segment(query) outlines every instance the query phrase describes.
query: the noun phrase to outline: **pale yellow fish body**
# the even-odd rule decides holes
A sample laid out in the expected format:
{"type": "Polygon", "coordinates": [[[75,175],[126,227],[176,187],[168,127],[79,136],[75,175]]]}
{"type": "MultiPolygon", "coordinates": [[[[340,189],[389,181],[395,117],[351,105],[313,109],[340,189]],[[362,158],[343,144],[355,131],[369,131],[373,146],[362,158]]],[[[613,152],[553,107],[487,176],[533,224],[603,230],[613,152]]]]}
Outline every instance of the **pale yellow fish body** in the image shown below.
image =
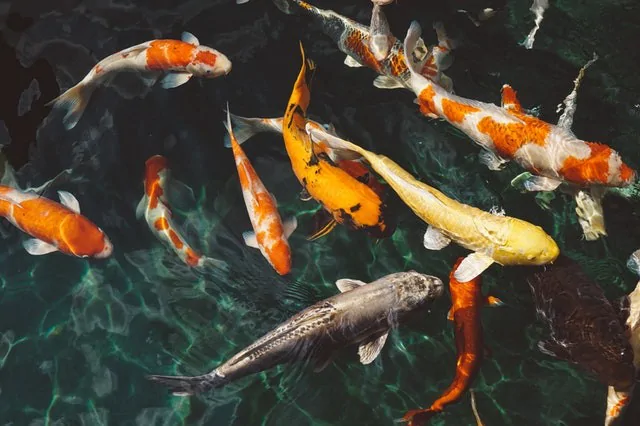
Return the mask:
{"type": "Polygon", "coordinates": [[[368,151],[352,143],[333,137],[329,143],[334,148],[352,150],[363,156],[377,173],[390,185],[417,216],[456,243],[472,251],[486,255],[500,265],[541,265],[555,261],[559,253],[559,248],[553,239],[540,227],[516,218],[495,214],[455,201],[436,189],[416,179],[388,157],[368,151]]]}

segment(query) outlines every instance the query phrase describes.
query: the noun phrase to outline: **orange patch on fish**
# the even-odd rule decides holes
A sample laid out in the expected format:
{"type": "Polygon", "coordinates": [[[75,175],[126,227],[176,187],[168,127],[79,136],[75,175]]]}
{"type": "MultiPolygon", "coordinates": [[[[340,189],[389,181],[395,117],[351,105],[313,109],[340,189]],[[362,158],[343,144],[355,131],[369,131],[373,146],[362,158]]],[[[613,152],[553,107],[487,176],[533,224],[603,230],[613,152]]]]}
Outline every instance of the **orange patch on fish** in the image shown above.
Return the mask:
{"type": "Polygon", "coordinates": [[[154,222],[154,226],[157,230],[162,231],[169,229],[169,224],[166,218],[162,217],[161,217],[154,222]]]}
{"type": "Polygon", "coordinates": [[[177,67],[186,67],[192,61],[193,53],[196,47],[188,43],[176,40],[153,40],[147,50],[147,68],[151,70],[165,70],[177,67]]]}
{"type": "Polygon", "coordinates": [[[472,106],[460,103],[446,99],[442,99],[442,107],[444,115],[448,118],[448,120],[454,123],[462,123],[466,115],[480,111],[480,109],[472,106]]]}
{"type": "Polygon", "coordinates": [[[187,247],[185,251],[185,260],[187,264],[193,267],[198,265],[201,256],[199,255],[189,247],[187,247]]]}
{"type": "Polygon", "coordinates": [[[629,402],[629,396],[625,396],[619,400],[616,404],[609,412],[609,416],[612,417],[616,417],[620,416],[622,410],[629,402]]]}
{"type": "Polygon", "coordinates": [[[419,93],[418,99],[421,113],[428,116],[430,114],[437,114],[436,111],[434,99],[435,95],[435,91],[431,85],[428,86],[419,93]]]}
{"type": "Polygon", "coordinates": [[[509,85],[505,85],[502,90],[502,103],[505,108],[509,107],[518,111],[522,110],[521,104],[517,98],[517,94],[515,90],[509,85]]]}
{"type": "Polygon", "coordinates": [[[572,156],[568,157],[564,162],[559,171],[560,174],[567,179],[574,182],[607,183],[609,176],[609,159],[612,153],[612,149],[605,145],[597,143],[586,142],[591,149],[591,155],[585,159],[578,159],[572,156]]]}
{"type": "Polygon", "coordinates": [[[177,234],[173,229],[169,229],[169,236],[173,245],[178,249],[182,249],[184,245],[180,238],[177,234]]]}
{"type": "Polygon", "coordinates": [[[195,57],[196,62],[206,64],[213,67],[217,59],[217,57],[214,53],[207,51],[199,50],[195,57]]]}
{"type": "Polygon", "coordinates": [[[289,273],[291,269],[291,260],[290,249],[288,245],[282,238],[278,238],[271,247],[267,248],[266,252],[267,252],[270,261],[276,271],[281,275],[285,275],[289,273]]]}
{"type": "Polygon", "coordinates": [[[381,64],[375,57],[369,46],[369,37],[366,37],[358,31],[350,31],[344,42],[346,46],[363,64],[368,66],[378,72],[381,72],[381,64]]]}
{"type": "Polygon", "coordinates": [[[397,77],[405,73],[408,69],[405,60],[405,55],[403,51],[399,50],[395,55],[389,55],[389,62],[391,70],[391,74],[397,77]]]}
{"type": "Polygon", "coordinates": [[[536,118],[522,114],[510,113],[515,117],[524,123],[501,123],[497,122],[490,116],[485,117],[478,123],[477,127],[480,132],[490,136],[495,146],[497,152],[502,156],[508,158],[512,158],[518,150],[524,145],[530,143],[536,144],[540,146],[545,146],[546,139],[551,130],[550,125],[536,118]]]}

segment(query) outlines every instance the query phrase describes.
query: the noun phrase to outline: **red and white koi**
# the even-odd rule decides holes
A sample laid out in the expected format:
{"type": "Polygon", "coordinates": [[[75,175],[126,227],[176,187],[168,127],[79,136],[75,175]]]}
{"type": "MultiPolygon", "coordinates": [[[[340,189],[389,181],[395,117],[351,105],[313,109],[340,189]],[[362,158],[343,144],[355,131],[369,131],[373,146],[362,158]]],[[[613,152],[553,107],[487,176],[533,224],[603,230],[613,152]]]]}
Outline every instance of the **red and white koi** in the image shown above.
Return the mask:
{"type": "MultiPolygon", "coordinates": [[[[620,187],[633,184],[637,173],[623,162],[619,154],[607,145],[579,140],[570,129],[575,108],[575,92],[586,67],[590,65],[592,60],[582,69],[573,91],[565,100],[565,112],[556,126],[525,113],[518,100],[515,91],[508,85],[504,85],[502,91],[502,107],[454,95],[420,74],[418,66],[412,58],[406,58],[411,74],[409,84],[417,97],[416,102],[424,116],[443,119],[463,132],[484,149],[480,155],[480,161],[493,170],[499,170],[507,162],[513,160],[533,175],[524,180],[524,187],[529,191],[552,191],[564,182],[575,188],[587,188],[597,191],[609,187],[620,187]]],[[[419,24],[413,21],[405,39],[405,49],[414,49],[421,32],[419,24]]]]}
{"type": "Polygon", "coordinates": [[[144,184],[145,192],[136,209],[136,218],[144,217],[150,229],[158,239],[173,250],[183,262],[192,267],[201,268],[207,266],[226,268],[226,262],[204,256],[195,251],[185,240],[173,222],[171,209],[168,201],[170,174],[167,159],[160,155],[154,155],[145,162],[145,173],[144,184]]]}
{"type": "MultiPolygon", "coordinates": [[[[629,340],[634,353],[633,362],[636,372],[640,371],[640,281],[633,292],[624,297],[622,308],[628,310],[628,316],[625,322],[629,336],[629,340]]],[[[635,382],[631,388],[624,391],[616,391],[613,386],[609,386],[607,398],[607,409],[605,417],[605,426],[612,426],[618,422],[631,400],[635,386],[635,382]]],[[[636,250],[630,257],[626,265],[631,271],[640,276],[640,250],[636,250]]]]}
{"type": "MultiPolygon", "coordinates": [[[[386,18],[380,7],[374,4],[370,28],[331,10],[321,9],[302,0],[273,0],[277,7],[286,14],[293,14],[299,11],[308,14],[321,24],[323,32],[335,42],[340,50],[346,54],[345,64],[350,67],[359,67],[366,66],[376,71],[379,75],[373,82],[375,87],[383,89],[409,88],[408,83],[410,75],[405,62],[405,53],[402,42],[391,34],[386,18]]],[[[442,73],[442,69],[431,68],[445,62],[443,57],[435,61],[431,60],[432,54],[421,39],[411,53],[425,70],[425,77],[433,79],[444,87],[448,86],[451,80],[442,73]]],[[[439,45],[450,45],[449,41],[439,40],[439,45]]]]}
{"type": "Polygon", "coordinates": [[[188,32],[183,32],[182,40],[166,39],[151,40],[123,50],[107,57],[100,61],[81,81],[47,104],[66,112],[63,122],[67,129],[73,128],[80,119],[95,89],[102,84],[110,82],[117,73],[128,71],[140,73],[146,84],[150,86],[156,83],[160,79],[161,86],[166,89],[177,87],[187,82],[192,76],[207,78],[213,78],[228,74],[232,67],[231,61],[224,55],[213,48],[201,45],[196,37],[188,32]]]}
{"type": "Polygon", "coordinates": [[[80,213],[79,201],[68,191],[58,191],[61,204],[28,191],[22,191],[6,185],[0,185],[0,216],[4,217],[19,229],[33,237],[23,242],[23,246],[30,255],[42,255],[57,251],[73,256],[82,257],[107,258],[112,254],[113,247],[107,235],[96,225],[80,213]]]}
{"type": "Polygon", "coordinates": [[[284,223],[283,222],[277,209],[277,203],[275,197],[269,193],[237,141],[232,128],[230,112],[227,105],[227,120],[225,126],[228,131],[246,207],[254,231],[243,232],[243,237],[246,245],[260,250],[262,254],[277,272],[281,275],[285,275],[291,272],[291,251],[287,239],[297,227],[297,221],[294,215],[284,223]]]}

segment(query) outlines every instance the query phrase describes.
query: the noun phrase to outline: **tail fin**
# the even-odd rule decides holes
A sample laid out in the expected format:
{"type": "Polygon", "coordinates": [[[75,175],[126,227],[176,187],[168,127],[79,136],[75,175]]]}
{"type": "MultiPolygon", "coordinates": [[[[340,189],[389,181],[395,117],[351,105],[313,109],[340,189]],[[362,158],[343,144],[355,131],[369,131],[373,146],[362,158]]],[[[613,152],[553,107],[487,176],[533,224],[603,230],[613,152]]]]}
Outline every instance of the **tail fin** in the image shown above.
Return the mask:
{"type": "Polygon", "coordinates": [[[198,376],[169,376],[153,375],[147,376],[147,379],[153,382],[169,387],[170,392],[178,396],[186,396],[205,392],[221,385],[222,378],[214,373],[198,376]]]}
{"type": "MultiPolygon", "coordinates": [[[[278,132],[278,130],[269,124],[266,119],[258,118],[253,118],[243,117],[232,114],[230,114],[231,121],[233,124],[232,130],[236,137],[238,144],[241,144],[252,137],[256,134],[266,132],[278,132]]],[[[231,148],[231,142],[228,134],[226,134],[224,138],[224,147],[231,148]]]]}
{"type": "Polygon", "coordinates": [[[46,104],[46,106],[53,106],[54,110],[62,110],[67,112],[63,119],[63,124],[67,130],[74,128],[82,116],[90,98],[94,90],[94,86],[80,82],[53,100],[46,104]]]}
{"type": "Polygon", "coordinates": [[[203,271],[211,273],[215,275],[220,274],[227,274],[230,270],[230,266],[226,261],[204,256],[200,259],[200,267],[203,271]]]}
{"type": "Polygon", "coordinates": [[[317,143],[321,141],[325,142],[329,147],[337,153],[342,160],[357,160],[361,158],[364,150],[360,147],[350,142],[328,133],[322,130],[315,128],[308,123],[305,127],[305,129],[313,143],[317,143]]]}

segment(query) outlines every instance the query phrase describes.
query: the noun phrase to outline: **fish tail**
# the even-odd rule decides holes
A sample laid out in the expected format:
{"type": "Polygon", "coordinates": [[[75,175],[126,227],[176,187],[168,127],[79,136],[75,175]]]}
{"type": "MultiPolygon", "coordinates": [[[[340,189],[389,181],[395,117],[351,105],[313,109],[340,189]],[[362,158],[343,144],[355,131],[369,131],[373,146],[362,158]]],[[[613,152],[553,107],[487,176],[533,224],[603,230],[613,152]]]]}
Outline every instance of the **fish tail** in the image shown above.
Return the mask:
{"type": "Polygon", "coordinates": [[[200,260],[200,266],[203,270],[217,273],[222,272],[220,273],[225,273],[229,272],[230,268],[229,264],[225,261],[209,257],[203,256],[200,260]]]}
{"type": "Polygon", "coordinates": [[[175,395],[180,396],[192,395],[205,392],[222,385],[225,380],[214,372],[209,374],[197,376],[173,376],[151,375],[147,376],[147,379],[153,382],[161,384],[168,387],[170,392],[175,395]]]}
{"type": "Polygon", "coordinates": [[[66,113],[63,119],[63,124],[67,130],[74,128],[82,116],[90,98],[94,90],[94,86],[85,82],[81,82],[69,89],[59,96],[46,104],[46,106],[53,106],[54,110],[61,110],[66,112],[66,113]]]}
{"type": "Polygon", "coordinates": [[[279,10],[286,14],[287,14],[291,15],[296,13],[296,8],[294,8],[293,3],[298,3],[293,0],[273,0],[274,3],[279,10]]]}
{"type": "MultiPolygon", "coordinates": [[[[241,144],[255,135],[259,133],[268,132],[273,132],[274,128],[267,123],[265,119],[257,118],[251,118],[239,116],[233,114],[229,114],[232,125],[232,130],[238,143],[241,144]]],[[[224,146],[228,148],[232,147],[229,134],[226,134],[224,138],[224,146]]]]}

